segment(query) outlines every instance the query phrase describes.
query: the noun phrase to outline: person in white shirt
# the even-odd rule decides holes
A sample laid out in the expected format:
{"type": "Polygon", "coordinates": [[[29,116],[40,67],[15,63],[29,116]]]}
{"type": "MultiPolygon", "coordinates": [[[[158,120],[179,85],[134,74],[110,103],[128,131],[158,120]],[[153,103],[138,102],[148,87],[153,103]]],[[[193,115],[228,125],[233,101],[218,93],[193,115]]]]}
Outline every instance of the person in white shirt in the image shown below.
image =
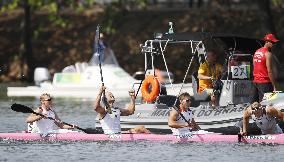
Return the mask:
{"type": "Polygon", "coordinates": [[[241,132],[241,135],[247,135],[248,130],[249,118],[251,117],[259,128],[261,129],[262,134],[279,134],[284,132],[282,130],[279,126],[276,121],[276,118],[278,118],[284,121],[284,113],[279,110],[278,110],[272,106],[264,106],[262,105],[258,102],[254,102],[254,103],[247,107],[243,114],[243,120],[241,132]]]}
{"type": "Polygon", "coordinates": [[[131,100],[127,108],[121,108],[114,106],[115,99],[113,94],[110,92],[105,92],[105,97],[106,103],[109,107],[111,109],[111,113],[106,110],[100,103],[101,99],[103,99],[102,95],[106,88],[107,87],[101,86],[99,93],[94,103],[94,110],[98,113],[99,117],[100,123],[104,132],[104,134],[110,134],[131,133],[149,133],[151,132],[144,127],[145,126],[138,126],[127,131],[128,132],[123,132],[121,131],[120,120],[120,116],[128,116],[134,114],[135,110],[135,91],[130,89],[129,93],[131,100]]]}
{"type": "Polygon", "coordinates": [[[190,133],[194,130],[200,130],[200,128],[197,124],[194,119],[194,115],[191,109],[190,110],[190,106],[192,99],[191,97],[187,92],[183,93],[179,96],[180,105],[179,103],[179,110],[177,110],[174,108],[172,108],[172,109],[169,116],[168,124],[171,129],[172,129],[173,135],[181,136],[183,135],[192,134],[190,133]]]}
{"type": "Polygon", "coordinates": [[[37,113],[43,114],[45,116],[44,117],[39,115],[33,114],[32,114],[27,117],[26,121],[28,124],[28,132],[33,133],[44,133],[42,134],[51,133],[53,130],[54,132],[54,127],[56,124],[59,128],[66,129],[73,129],[77,127],[75,125],[71,126],[63,124],[56,113],[53,108],[52,99],[50,95],[51,94],[45,93],[40,96],[40,98],[41,106],[34,110],[37,113]],[[47,119],[50,117],[56,120],[53,120],[47,119]]]}

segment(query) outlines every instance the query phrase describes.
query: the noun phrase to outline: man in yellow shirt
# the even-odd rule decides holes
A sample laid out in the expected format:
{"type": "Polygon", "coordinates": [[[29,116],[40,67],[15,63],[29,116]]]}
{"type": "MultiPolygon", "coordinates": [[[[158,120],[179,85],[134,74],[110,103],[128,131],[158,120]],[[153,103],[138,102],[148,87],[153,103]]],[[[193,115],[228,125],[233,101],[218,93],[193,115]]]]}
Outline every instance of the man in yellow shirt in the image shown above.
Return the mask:
{"type": "Polygon", "coordinates": [[[220,79],[222,72],[222,65],[217,63],[216,60],[217,60],[217,56],[215,52],[213,51],[208,51],[206,61],[200,65],[198,72],[199,86],[198,92],[200,93],[204,91],[206,91],[211,97],[211,102],[213,106],[215,106],[217,105],[217,101],[216,97],[213,93],[213,86],[212,81],[214,81],[218,79],[220,79]]]}

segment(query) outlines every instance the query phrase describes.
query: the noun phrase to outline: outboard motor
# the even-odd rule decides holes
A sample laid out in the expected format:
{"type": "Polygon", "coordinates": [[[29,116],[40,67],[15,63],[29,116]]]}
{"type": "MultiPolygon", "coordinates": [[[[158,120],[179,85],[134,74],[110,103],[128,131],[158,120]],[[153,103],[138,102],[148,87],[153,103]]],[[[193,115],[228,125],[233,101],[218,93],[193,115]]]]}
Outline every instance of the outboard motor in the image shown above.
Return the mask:
{"type": "Polygon", "coordinates": [[[36,86],[39,86],[40,84],[41,83],[47,81],[51,80],[50,79],[50,75],[48,69],[44,67],[37,67],[34,72],[34,81],[36,86]]]}

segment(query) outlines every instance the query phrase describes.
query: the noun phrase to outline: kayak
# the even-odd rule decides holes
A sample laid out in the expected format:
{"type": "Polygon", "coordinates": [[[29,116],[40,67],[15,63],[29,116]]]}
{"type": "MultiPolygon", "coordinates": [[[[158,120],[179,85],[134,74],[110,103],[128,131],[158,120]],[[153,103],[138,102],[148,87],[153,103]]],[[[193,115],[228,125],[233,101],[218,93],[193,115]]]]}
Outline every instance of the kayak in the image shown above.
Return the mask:
{"type": "Polygon", "coordinates": [[[270,135],[255,135],[239,137],[239,139],[237,135],[225,135],[212,133],[208,134],[191,134],[183,136],[176,136],[169,134],[114,134],[110,135],[100,134],[88,134],[80,132],[70,132],[66,133],[54,133],[43,135],[36,133],[0,133],[0,139],[5,140],[26,140],[39,141],[37,140],[64,141],[134,141],[138,140],[153,141],[162,141],[185,142],[229,142],[233,143],[235,142],[256,143],[269,143],[284,144],[284,134],[270,135]]]}
{"type": "MultiPolygon", "coordinates": [[[[78,132],[73,130],[63,129],[53,130],[45,134],[23,132],[19,133],[0,133],[0,139],[5,140],[30,140],[34,141],[38,140],[65,141],[134,141],[138,140],[155,141],[163,141],[186,142],[234,142],[257,143],[271,143],[284,144],[284,134],[264,135],[252,135],[248,136],[234,135],[224,135],[201,130],[185,135],[181,136],[175,136],[171,134],[123,134],[112,134],[110,135],[100,134],[101,131],[92,131],[92,129],[85,129],[78,127],[75,127],[83,132],[78,132]],[[91,134],[96,133],[98,134],[91,134]]],[[[43,115],[35,112],[30,108],[24,105],[18,104],[12,104],[11,109],[17,112],[32,113],[43,116],[43,115]]],[[[72,126],[71,124],[63,122],[64,124],[72,126]]],[[[47,118],[51,120],[56,120],[53,118],[47,118]]]]}

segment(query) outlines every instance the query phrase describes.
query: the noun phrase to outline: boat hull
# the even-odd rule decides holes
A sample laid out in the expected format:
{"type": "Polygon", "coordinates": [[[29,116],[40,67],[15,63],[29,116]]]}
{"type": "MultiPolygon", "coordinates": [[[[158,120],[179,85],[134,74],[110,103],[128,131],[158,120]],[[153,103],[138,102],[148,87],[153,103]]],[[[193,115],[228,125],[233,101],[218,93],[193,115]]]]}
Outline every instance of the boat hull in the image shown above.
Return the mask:
{"type": "MultiPolygon", "coordinates": [[[[99,87],[59,87],[61,88],[56,87],[46,88],[34,86],[30,86],[28,87],[8,87],[7,90],[7,96],[10,97],[37,97],[41,95],[43,93],[48,93],[52,95],[53,97],[68,98],[95,98],[97,95],[99,91],[99,87]]],[[[124,98],[129,97],[129,95],[128,90],[132,87],[124,87],[126,88],[118,89],[120,88],[113,89],[109,88],[109,90],[113,92],[117,97],[124,98]]]]}
{"type": "MultiPolygon", "coordinates": [[[[7,87],[7,96],[12,97],[37,97],[44,93],[49,93],[55,97],[64,97],[87,98],[95,98],[99,91],[101,85],[101,81],[100,66],[88,66],[83,72],[63,73],[55,73],[53,78],[52,83],[47,82],[43,82],[38,86],[16,87],[7,87]]],[[[109,91],[112,91],[116,97],[129,97],[128,91],[134,83],[139,83],[140,81],[135,79],[129,75],[126,71],[124,71],[121,67],[113,65],[103,65],[104,75],[104,83],[109,91]],[[115,82],[112,81],[115,80],[115,82]]]]}
{"type": "MultiPolygon", "coordinates": [[[[97,84],[93,86],[87,85],[83,86],[81,85],[77,85],[57,87],[52,85],[44,87],[35,86],[19,87],[8,87],[7,90],[7,96],[10,97],[37,97],[41,95],[43,93],[49,93],[53,96],[55,97],[80,98],[95,98],[97,95],[99,91],[98,91],[100,87],[99,87],[101,83],[97,83],[97,84]]],[[[134,81],[133,82],[126,85],[120,84],[115,85],[113,86],[109,86],[107,87],[108,91],[110,91],[118,98],[128,98],[129,96],[128,90],[132,88],[131,86],[133,83],[137,83],[139,82],[139,84],[135,84],[134,88],[137,92],[138,86],[139,88],[140,81],[134,81]]],[[[175,84],[173,85],[174,89],[171,88],[170,85],[166,85],[167,91],[168,94],[177,95],[177,91],[182,85],[180,84],[175,84]]],[[[191,83],[190,83],[183,85],[183,92],[184,91],[188,91],[186,92],[192,93],[192,87],[191,83]]],[[[140,92],[137,97],[142,97],[140,92]]]]}
{"type": "MultiPolygon", "coordinates": [[[[182,137],[175,136],[167,134],[164,135],[160,134],[116,134],[112,135],[98,134],[88,134],[77,132],[73,133],[50,134],[47,136],[43,136],[39,134],[33,133],[0,133],[0,138],[8,140],[24,140],[43,141],[41,140],[48,141],[135,141],[139,140],[152,141],[163,141],[184,142],[229,142],[234,143],[239,142],[237,135],[224,135],[212,133],[208,134],[195,134],[189,135],[182,137]]],[[[252,143],[271,143],[284,144],[284,134],[279,134],[277,135],[264,135],[246,136],[241,139],[241,142],[252,143]]]]}
{"type": "MultiPolygon", "coordinates": [[[[243,111],[246,105],[230,105],[232,106],[223,107],[212,109],[212,107],[205,106],[201,106],[193,108],[192,109],[194,113],[196,122],[203,130],[216,132],[226,134],[237,134],[239,130],[236,126],[233,126],[242,119],[243,111]]],[[[170,132],[170,129],[168,125],[168,117],[171,110],[167,105],[163,104],[142,104],[140,105],[136,105],[136,110],[134,115],[121,117],[121,128],[133,128],[139,125],[143,125],[147,128],[159,130],[162,132],[170,132]]],[[[99,122],[95,125],[99,126],[99,122]]]]}
{"type": "MultiPolygon", "coordinates": [[[[227,134],[237,134],[240,128],[236,127],[237,123],[241,121],[243,116],[243,112],[250,103],[243,103],[245,104],[231,105],[220,107],[213,108],[209,106],[203,105],[196,107],[191,108],[195,116],[195,120],[200,127],[204,130],[218,133],[227,134]]],[[[136,109],[134,114],[130,116],[121,116],[121,128],[133,128],[139,125],[145,125],[146,128],[168,133],[171,131],[168,125],[168,118],[172,107],[168,106],[172,104],[155,103],[151,104],[136,104],[136,109]]],[[[283,101],[284,97],[281,97],[284,93],[278,94],[280,97],[273,100],[272,99],[268,100],[270,104],[279,110],[284,111],[283,107],[284,103],[283,101]]],[[[254,125],[252,120],[250,120],[250,126],[257,129],[252,129],[257,133],[259,133],[258,129],[254,125]]],[[[280,122],[279,124],[282,129],[283,127],[283,123],[280,122]]],[[[100,126],[99,122],[95,125],[100,126]]]]}

